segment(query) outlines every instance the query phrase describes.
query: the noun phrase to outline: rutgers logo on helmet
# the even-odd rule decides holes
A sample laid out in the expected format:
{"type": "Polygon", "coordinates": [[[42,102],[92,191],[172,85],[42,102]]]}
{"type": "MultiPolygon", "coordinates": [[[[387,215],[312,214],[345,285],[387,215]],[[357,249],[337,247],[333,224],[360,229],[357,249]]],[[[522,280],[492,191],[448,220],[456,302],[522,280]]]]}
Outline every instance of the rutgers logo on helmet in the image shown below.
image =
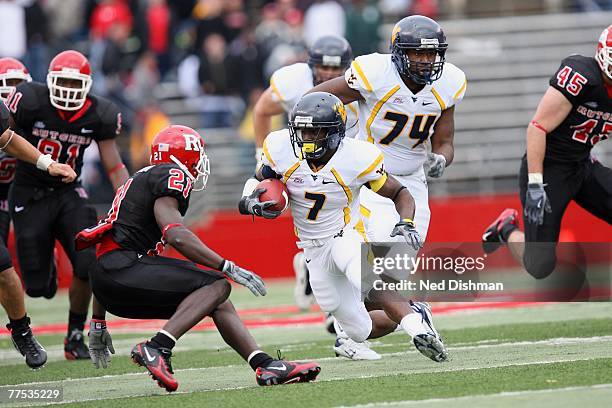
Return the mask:
{"type": "Polygon", "coordinates": [[[73,50],[68,50],[60,53],[53,58],[50,64],[47,79],[51,104],[56,108],[67,111],[75,111],[81,109],[85,103],[92,84],[91,69],[89,62],[83,54],[73,50]]]}
{"type": "Polygon", "coordinates": [[[190,127],[178,125],[172,125],[160,131],[152,141],[150,163],[153,165],[157,164],[170,163],[176,164],[190,177],[193,182],[193,190],[197,191],[202,190],[206,187],[207,182],[210,171],[209,161],[204,150],[204,143],[199,133],[190,127]]]}
{"type": "Polygon", "coordinates": [[[612,79],[612,25],[611,25],[604,29],[599,38],[596,54],[596,59],[601,69],[606,76],[610,79],[612,79]]]}
{"type": "Polygon", "coordinates": [[[417,15],[413,15],[400,20],[394,27],[391,37],[391,46],[392,60],[400,74],[409,78],[417,84],[430,84],[441,77],[445,60],[445,53],[448,46],[444,32],[438,23],[428,17],[417,15]],[[411,60],[409,54],[422,53],[426,56],[428,52],[435,54],[431,61],[418,60],[411,60]]]}
{"type": "Polygon", "coordinates": [[[13,58],[5,57],[7,58],[0,58],[0,98],[2,101],[6,101],[14,90],[16,86],[23,82],[31,82],[32,79],[26,67],[19,61],[13,58]]]}

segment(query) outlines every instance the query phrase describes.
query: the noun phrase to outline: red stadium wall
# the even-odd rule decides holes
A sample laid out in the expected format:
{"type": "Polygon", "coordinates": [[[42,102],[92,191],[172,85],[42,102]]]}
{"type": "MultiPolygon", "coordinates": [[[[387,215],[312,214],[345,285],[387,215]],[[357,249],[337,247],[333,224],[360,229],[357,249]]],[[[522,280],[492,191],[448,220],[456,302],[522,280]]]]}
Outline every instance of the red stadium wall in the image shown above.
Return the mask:
{"type": "MultiPolygon", "coordinates": [[[[292,276],[292,258],[297,251],[293,229],[292,219],[288,213],[275,220],[253,219],[239,215],[236,210],[218,211],[193,229],[210,247],[239,264],[256,272],[267,278],[292,276]]],[[[451,197],[432,199],[430,203],[432,215],[428,238],[430,242],[478,242],[484,228],[506,207],[520,208],[518,197],[514,195],[507,195],[451,197]]],[[[572,203],[566,213],[562,226],[561,241],[599,242],[609,242],[612,236],[612,226],[592,216],[578,206],[572,203]]],[[[66,287],[70,280],[70,265],[62,251],[59,261],[60,277],[60,287],[66,287]]],[[[15,248],[11,241],[10,247],[15,248]]]]}

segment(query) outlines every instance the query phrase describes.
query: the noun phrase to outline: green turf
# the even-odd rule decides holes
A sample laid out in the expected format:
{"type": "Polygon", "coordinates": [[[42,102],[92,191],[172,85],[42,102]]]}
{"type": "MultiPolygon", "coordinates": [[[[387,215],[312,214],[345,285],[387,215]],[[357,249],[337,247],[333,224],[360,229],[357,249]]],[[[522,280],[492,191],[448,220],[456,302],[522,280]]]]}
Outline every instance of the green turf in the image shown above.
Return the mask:
{"type": "Polygon", "coordinates": [[[581,385],[603,384],[612,382],[612,359],[598,359],[596,360],[545,365],[532,365],[414,375],[388,373],[388,375],[375,378],[356,379],[293,385],[284,387],[256,388],[201,392],[168,396],[156,396],[120,399],[77,404],[81,406],[107,408],[116,407],[126,407],[166,406],[170,403],[181,407],[192,406],[246,406],[256,403],[261,406],[313,407],[316,400],[316,406],[329,407],[387,401],[415,400],[435,397],[444,398],[480,394],[491,394],[504,391],[533,390],[581,385]]]}

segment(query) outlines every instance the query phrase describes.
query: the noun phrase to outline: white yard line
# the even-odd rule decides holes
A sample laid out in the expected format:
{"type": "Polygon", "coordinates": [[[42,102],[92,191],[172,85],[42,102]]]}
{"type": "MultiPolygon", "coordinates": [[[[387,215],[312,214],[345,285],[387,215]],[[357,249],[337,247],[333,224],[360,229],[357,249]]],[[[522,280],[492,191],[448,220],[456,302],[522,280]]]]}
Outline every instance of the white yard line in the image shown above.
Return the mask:
{"type": "MultiPolygon", "coordinates": [[[[612,396],[612,384],[597,384],[599,385],[544,389],[538,390],[532,390],[505,392],[490,394],[484,394],[445,398],[439,398],[419,400],[408,400],[384,402],[378,402],[348,406],[340,406],[337,408],[363,408],[386,407],[412,407],[416,406],[421,407],[451,407],[455,408],[460,406],[491,406],[500,407],[504,404],[514,404],[517,399],[521,399],[528,396],[531,406],[535,406],[542,407],[546,399],[540,399],[539,396],[544,396],[548,398],[550,394],[555,394],[554,406],[558,407],[568,405],[574,405],[574,401],[563,401],[568,397],[564,395],[560,398],[559,394],[579,394],[578,397],[583,398],[584,392],[587,391],[590,398],[594,398],[594,393],[598,393],[605,397],[612,396]],[[507,398],[509,401],[500,401],[507,398]]],[[[589,406],[593,407],[598,406],[589,401],[589,406]]]]}

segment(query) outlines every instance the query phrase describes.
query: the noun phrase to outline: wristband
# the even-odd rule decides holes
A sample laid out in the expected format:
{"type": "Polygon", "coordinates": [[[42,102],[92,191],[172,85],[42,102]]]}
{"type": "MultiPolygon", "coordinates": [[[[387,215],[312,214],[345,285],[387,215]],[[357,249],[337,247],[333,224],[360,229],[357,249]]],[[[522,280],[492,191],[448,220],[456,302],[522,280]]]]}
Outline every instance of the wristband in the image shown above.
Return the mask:
{"type": "Polygon", "coordinates": [[[225,273],[225,268],[228,264],[229,266],[229,261],[223,260],[222,261],[217,268],[217,270],[221,271],[221,272],[225,273]]]}
{"type": "Polygon", "coordinates": [[[93,317],[90,321],[90,329],[102,330],[106,329],[106,322],[105,320],[93,319],[93,317]]]}
{"type": "Polygon", "coordinates": [[[249,196],[256,188],[260,181],[255,178],[249,178],[245,183],[242,194],[242,197],[249,196]]]}
{"type": "Polygon", "coordinates": [[[402,222],[409,223],[414,225],[414,221],[410,218],[404,218],[403,217],[402,222]]]}
{"type": "Polygon", "coordinates": [[[528,176],[528,184],[543,184],[543,174],[541,173],[529,173],[528,176]]]}
{"type": "Polygon", "coordinates": [[[41,170],[46,171],[48,171],[49,166],[55,162],[51,157],[49,154],[41,154],[38,158],[36,163],[36,167],[41,170]]]}
{"type": "Polygon", "coordinates": [[[14,136],[15,132],[12,130],[11,129],[11,133],[7,141],[4,145],[5,146],[0,147],[0,150],[4,150],[11,142],[14,136]]]}

